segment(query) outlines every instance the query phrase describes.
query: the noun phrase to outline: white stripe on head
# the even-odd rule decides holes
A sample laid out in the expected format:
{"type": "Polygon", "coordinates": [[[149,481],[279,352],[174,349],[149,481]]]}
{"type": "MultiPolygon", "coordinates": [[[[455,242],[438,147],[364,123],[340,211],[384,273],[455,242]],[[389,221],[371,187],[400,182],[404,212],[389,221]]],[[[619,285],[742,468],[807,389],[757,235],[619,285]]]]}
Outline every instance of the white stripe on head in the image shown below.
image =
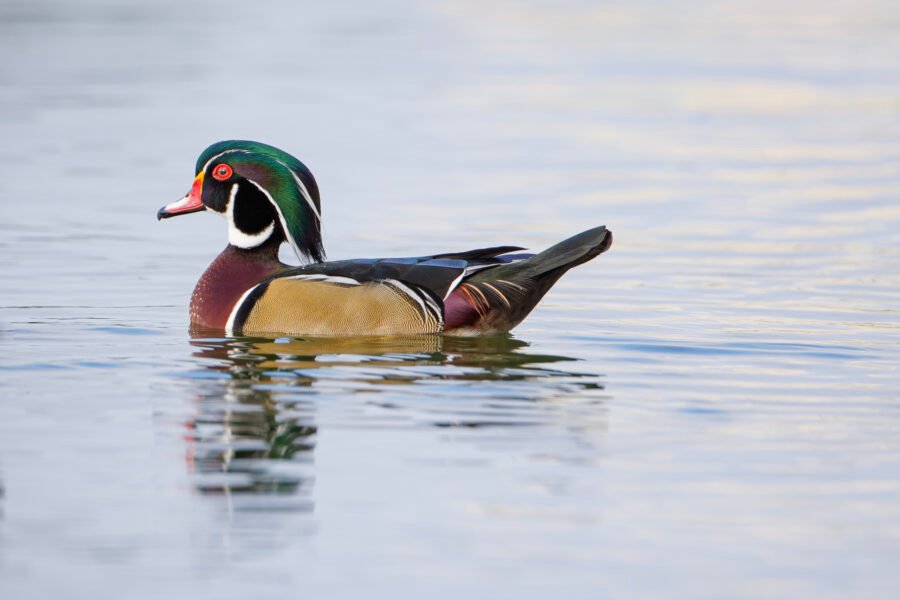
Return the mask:
{"type": "Polygon", "coordinates": [[[315,216],[317,220],[321,223],[321,216],[319,211],[311,197],[304,183],[299,177],[289,166],[282,162],[282,163],[288,170],[291,174],[300,192],[315,216]]]}
{"type": "MultiPolygon", "coordinates": [[[[290,166],[278,158],[270,155],[264,154],[277,162],[290,172],[298,189],[306,202],[318,221],[321,223],[321,215],[307,188],[303,182],[290,166]]],[[[202,170],[204,173],[214,161],[227,154],[236,153],[253,154],[253,151],[242,149],[228,149],[210,158],[203,166],[202,170]]]]}
{"type": "Polygon", "coordinates": [[[285,237],[298,258],[302,258],[303,254],[300,249],[288,228],[285,218],[280,207],[266,189],[258,183],[249,179],[245,179],[258,188],[267,198],[275,209],[279,219],[285,237]]]}
{"type": "Polygon", "coordinates": [[[204,165],[200,172],[206,172],[206,171],[212,162],[226,154],[239,153],[250,154],[251,152],[247,150],[241,149],[230,149],[222,152],[210,158],[204,165]]]}

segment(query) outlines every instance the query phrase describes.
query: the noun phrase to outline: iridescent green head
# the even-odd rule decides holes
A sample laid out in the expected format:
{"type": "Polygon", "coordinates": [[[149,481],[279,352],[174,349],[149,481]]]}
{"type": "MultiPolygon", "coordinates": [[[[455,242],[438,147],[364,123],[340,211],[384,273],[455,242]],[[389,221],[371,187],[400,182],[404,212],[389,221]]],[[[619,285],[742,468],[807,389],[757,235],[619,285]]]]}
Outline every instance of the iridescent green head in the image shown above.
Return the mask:
{"type": "Polygon", "coordinates": [[[216,143],[208,147],[197,160],[194,183],[190,192],[184,198],[161,209],[157,215],[162,218],[204,210],[213,211],[225,217],[229,225],[229,243],[241,248],[252,249],[270,241],[274,236],[288,242],[300,258],[304,258],[317,262],[323,260],[324,256],[321,234],[321,214],[318,187],[311,173],[304,164],[289,154],[275,147],[252,141],[230,140],[216,143]]]}

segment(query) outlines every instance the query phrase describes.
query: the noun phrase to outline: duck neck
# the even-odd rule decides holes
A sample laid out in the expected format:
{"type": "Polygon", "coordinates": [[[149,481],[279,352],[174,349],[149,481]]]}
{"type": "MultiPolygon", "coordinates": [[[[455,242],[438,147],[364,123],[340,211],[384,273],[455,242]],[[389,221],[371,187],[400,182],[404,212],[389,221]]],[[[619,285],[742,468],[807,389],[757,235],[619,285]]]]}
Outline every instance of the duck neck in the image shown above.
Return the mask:
{"type": "Polygon", "coordinates": [[[191,326],[196,327],[223,330],[234,307],[243,294],[267,277],[289,267],[277,259],[281,240],[271,239],[257,247],[252,249],[242,249],[230,244],[218,255],[200,278],[193,292],[190,305],[191,326]]]}

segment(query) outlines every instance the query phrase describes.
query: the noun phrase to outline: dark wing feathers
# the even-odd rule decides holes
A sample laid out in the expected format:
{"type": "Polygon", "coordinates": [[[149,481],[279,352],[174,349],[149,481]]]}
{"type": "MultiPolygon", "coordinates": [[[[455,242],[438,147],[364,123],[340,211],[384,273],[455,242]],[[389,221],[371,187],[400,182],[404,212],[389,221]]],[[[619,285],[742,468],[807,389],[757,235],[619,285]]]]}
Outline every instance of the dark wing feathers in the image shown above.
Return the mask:
{"type": "Polygon", "coordinates": [[[472,260],[494,258],[507,253],[520,250],[524,250],[524,248],[515,246],[499,246],[488,248],[478,249],[462,252],[454,252],[434,255],[428,258],[439,259],[449,259],[472,260]]]}
{"type": "MultiPolygon", "coordinates": [[[[358,283],[381,282],[406,294],[422,311],[424,323],[436,324],[444,331],[486,333],[508,331],[522,320],[557,280],[569,269],[593,258],[610,247],[613,238],[605,227],[597,227],[567,239],[536,255],[520,253],[520,247],[506,246],[427,256],[371,259],[357,259],[320,263],[286,269],[263,281],[247,299],[258,297],[273,281],[284,277],[329,282],[337,286],[355,287],[358,283]]],[[[247,313],[256,302],[245,301],[240,308],[247,313]]],[[[244,321],[240,312],[235,322],[238,329],[244,321]]]]}
{"type": "Polygon", "coordinates": [[[523,249],[512,246],[505,246],[429,256],[371,259],[356,259],[318,263],[295,268],[280,273],[274,277],[288,277],[300,275],[322,275],[334,277],[348,277],[360,282],[366,282],[392,279],[423,288],[442,299],[460,282],[468,270],[482,269],[508,263],[512,260],[524,258],[531,255],[518,255],[514,257],[499,256],[505,253],[523,249]]]}

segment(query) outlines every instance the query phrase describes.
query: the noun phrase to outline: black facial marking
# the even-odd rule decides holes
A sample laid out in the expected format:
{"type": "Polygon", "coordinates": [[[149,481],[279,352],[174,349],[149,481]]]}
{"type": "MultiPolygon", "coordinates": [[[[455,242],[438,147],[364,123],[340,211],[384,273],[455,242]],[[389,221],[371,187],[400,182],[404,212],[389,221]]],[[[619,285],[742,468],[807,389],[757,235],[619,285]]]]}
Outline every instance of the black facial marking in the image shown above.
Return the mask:
{"type": "Polygon", "coordinates": [[[267,197],[253,184],[248,181],[242,181],[238,186],[238,190],[234,202],[232,215],[235,225],[240,231],[251,235],[260,233],[273,222],[277,220],[277,213],[267,197]]]}
{"type": "Polygon", "coordinates": [[[219,213],[225,213],[231,185],[219,182],[215,180],[211,177],[207,176],[204,181],[202,202],[210,209],[219,213]]]}

